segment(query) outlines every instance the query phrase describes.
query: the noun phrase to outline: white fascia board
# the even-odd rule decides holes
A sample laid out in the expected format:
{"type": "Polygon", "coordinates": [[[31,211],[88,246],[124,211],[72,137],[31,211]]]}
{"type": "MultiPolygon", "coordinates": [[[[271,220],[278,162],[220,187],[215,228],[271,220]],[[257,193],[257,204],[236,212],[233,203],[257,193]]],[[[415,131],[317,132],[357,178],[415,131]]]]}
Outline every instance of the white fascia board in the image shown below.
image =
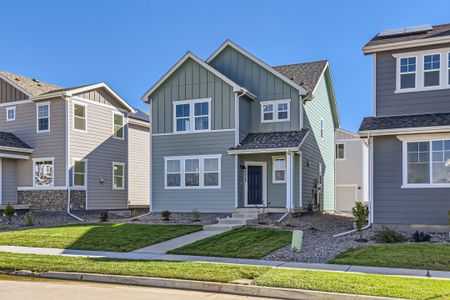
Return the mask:
{"type": "Polygon", "coordinates": [[[9,84],[13,86],[22,92],[29,97],[33,97],[33,95],[23,88],[18,85],[12,80],[0,73],[0,78],[7,82],[9,84]]]}
{"type": "Polygon", "coordinates": [[[33,151],[33,149],[21,148],[14,147],[0,146],[0,151],[10,151],[15,152],[32,153],[33,151]]]}
{"type": "Polygon", "coordinates": [[[269,153],[289,152],[298,152],[300,148],[296,147],[291,147],[289,148],[276,148],[258,149],[254,149],[234,150],[228,150],[227,153],[232,155],[233,154],[250,154],[269,153]]]}
{"type": "Polygon", "coordinates": [[[362,138],[366,138],[368,135],[373,136],[393,135],[400,134],[408,134],[427,133],[450,132],[450,126],[434,126],[432,127],[419,127],[399,129],[394,129],[374,130],[358,131],[358,135],[362,138]]]}
{"type": "Polygon", "coordinates": [[[240,92],[244,93],[248,95],[252,98],[256,98],[256,96],[251,93],[244,88],[239,85],[202,60],[192,53],[193,52],[188,51],[172,68],[151,87],[141,98],[144,102],[148,103],[149,101],[148,97],[166,80],[183,64],[186,60],[191,59],[193,60],[209,71],[232,87],[234,92],[240,92]]]}
{"type": "Polygon", "coordinates": [[[450,36],[445,36],[441,37],[429,38],[420,40],[406,41],[394,43],[376,45],[363,47],[364,54],[371,54],[376,52],[392,50],[407,48],[413,47],[426,46],[439,44],[450,43],[450,36]]]}
{"type": "Polygon", "coordinates": [[[206,61],[208,64],[220,53],[228,46],[233,48],[248,58],[264,68],[271,73],[280,79],[284,81],[293,87],[297,89],[302,96],[308,94],[306,90],[282,74],[271,67],[260,59],[253,55],[230,40],[226,40],[206,61]]]}

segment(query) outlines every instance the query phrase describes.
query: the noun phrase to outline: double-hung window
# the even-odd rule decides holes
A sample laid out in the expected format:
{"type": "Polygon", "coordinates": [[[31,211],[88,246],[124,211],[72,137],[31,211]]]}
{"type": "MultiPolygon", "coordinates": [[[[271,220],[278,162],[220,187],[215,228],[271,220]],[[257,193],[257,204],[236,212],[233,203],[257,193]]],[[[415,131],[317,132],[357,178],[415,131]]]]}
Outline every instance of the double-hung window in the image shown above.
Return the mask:
{"type": "Polygon", "coordinates": [[[78,103],[74,103],[73,106],[73,126],[75,130],[80,131],[87,131],[87,106],[86,104],[78,103]]]}
{"type": "Polygon", "coordinates": [[[261,122],[263,123],[274,122],[278,122],[289,121],[290,111],[290,99],[285,100],[267,101],[261,101],[261,122]]]}
{"type": "Polygon", "coordinates": [[[124,117],[122,113],[117,112],[113,112],[113,138],[120,139],[124,140],[124,117]]]}
{"type": "Polygon", "coordinates": [[[417,58],[415,57],[406,57],[400,59],[400,89],[412,89],[416,87],[416,68],[417,58]]]}
{"type": "Polygon", "coordinates": [[[14,106],[10,107],[7,107],[6,110],[6,121],[14,121],[16,117],[16,107],[14,106]]]}
{"type": "Polygon", "coordinates": [[[423,67],[424,67],[423,81],[424,87],[428,87],[439,86],[440,84],[440,54],[433,54],[431,55],[424,55],[424,63],[423,67]]]}
{"type": "Polygon", "coordinates": [[[74,160],[73,170],[72,179],[73,180],[72,185],[75,187],[85,187],[86,185],[87,165],[87,161],[85,160],[74,160]]]}
{"type": "Polygon", "coordinates": [[[285,157],[274,157],[272,158],[273,162],[272,182],[275,183],[285,183],[285,182],[286,162],[285,157]]]}
{"type": "Polygon", "coordinates": [[[34,187],[39,187],[44,188],[53,186],[54,180],[54,158],[46,158],[44,159],[33,159],[33,175],[34,179],[33,181],[34,187]]]}
{"type": "Polygon", "coordinates": [[[183,101],[178,101],[174,102],[174,131],[179,133],[186,132],[207,131],[211,129],[211,99],[209,98],[207,99],[199,99],[183,101]]]}
{"type": "Polygon", "coordinates": [[[433,140],[429,141],[404,142],[404,177],[403,182],[406,187],[435,186],[450,186],[450,140],[433,140]]]}
{"type": "Polygon", "coordinates": [[[125,182],[124,183],[125,177],[124,178],[125,168],[125,164],[123,163],[117,162],[113,162],[113,175],[112,173],[113,178],[112,182],[113,182],[112,188],[115,190],[123,190],[125,182]]]}
{"type": "Polygon", "coordinates": [[[38,133],[43,132],[49,132],[50,130],[50,104],[48,103],[40,103],[36,105],[37,119],[37,131],[38,133]]]}
{"type": "Polygon", "coordinates": [[[336,145],[336,159],[340,160],[341,159],[345,159],[345,144],[341,143],[337,144],[336,145]]]}
{"type": "Polygon", "coordinates": [[[165,157],[165,189],[190,189],[195,188],[199,189],[214,188],[220,188],[221,155],[199,155],[195,156],[169,157],[165,157]]]}

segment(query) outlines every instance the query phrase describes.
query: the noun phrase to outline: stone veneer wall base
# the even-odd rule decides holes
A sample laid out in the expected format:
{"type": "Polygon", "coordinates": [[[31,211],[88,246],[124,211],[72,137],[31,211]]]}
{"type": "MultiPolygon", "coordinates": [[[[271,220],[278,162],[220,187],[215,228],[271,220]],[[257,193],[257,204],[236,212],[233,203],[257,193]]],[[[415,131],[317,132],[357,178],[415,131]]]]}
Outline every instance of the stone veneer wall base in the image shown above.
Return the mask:
{"type": "MultiPolygon", "coordinates": [[[[68,195],[67,190],[31,190],[29,191],[18,191],[17,200],[17,204],[29,204],[31,209],[35,210],[58,211],[62,211],[67,209],[67,199],[68,195]]],[[[71,190],[71,210],[85,210],[85,200],[86,192],[82,190],[71,190]]]]}

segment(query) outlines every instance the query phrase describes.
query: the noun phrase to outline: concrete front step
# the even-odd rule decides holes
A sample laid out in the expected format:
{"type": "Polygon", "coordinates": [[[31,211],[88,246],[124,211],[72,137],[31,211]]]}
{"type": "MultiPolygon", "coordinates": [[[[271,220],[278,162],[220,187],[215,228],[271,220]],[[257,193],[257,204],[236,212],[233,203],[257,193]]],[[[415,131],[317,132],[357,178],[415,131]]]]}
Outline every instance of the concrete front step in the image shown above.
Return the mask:
{"type": "Polygon", "coordinates": [[[226,231],[245,226],[242,224],[213,224],[211,225],[205,225],[203,226],[203,230],[205,230],[220,231],[218,230],[226,231]]]}
{"type": "Polygon", "coordinates": [[[242,225],[246,225],[247,221],[247,219],[239,218],[220,218],[222,219],[218,219],[218,224],[233,224],[242,225]]]}
{"type": "Polygon", "coordinates": [[[258,213],[232,213],[232,218],[237,218],[252,219],[256,219],[258,215],[258,213]]]}

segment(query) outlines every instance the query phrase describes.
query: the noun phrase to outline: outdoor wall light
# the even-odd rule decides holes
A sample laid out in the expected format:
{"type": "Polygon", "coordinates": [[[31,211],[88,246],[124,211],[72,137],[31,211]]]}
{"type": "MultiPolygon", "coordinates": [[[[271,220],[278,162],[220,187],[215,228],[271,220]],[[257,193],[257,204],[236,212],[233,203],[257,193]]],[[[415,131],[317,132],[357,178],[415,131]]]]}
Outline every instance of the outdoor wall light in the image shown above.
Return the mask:
{"type": "Polygon", "coordinates": [[[245,165],[240,165],[240,169],[243,170],[247,169],[246,168],[245,165]]]}
{"type": "Polygon", "coordinates": [[[102,185],[104,182],[104,181],[103,177],[100,177],[100,181],[99,181],[102,185]]]}

